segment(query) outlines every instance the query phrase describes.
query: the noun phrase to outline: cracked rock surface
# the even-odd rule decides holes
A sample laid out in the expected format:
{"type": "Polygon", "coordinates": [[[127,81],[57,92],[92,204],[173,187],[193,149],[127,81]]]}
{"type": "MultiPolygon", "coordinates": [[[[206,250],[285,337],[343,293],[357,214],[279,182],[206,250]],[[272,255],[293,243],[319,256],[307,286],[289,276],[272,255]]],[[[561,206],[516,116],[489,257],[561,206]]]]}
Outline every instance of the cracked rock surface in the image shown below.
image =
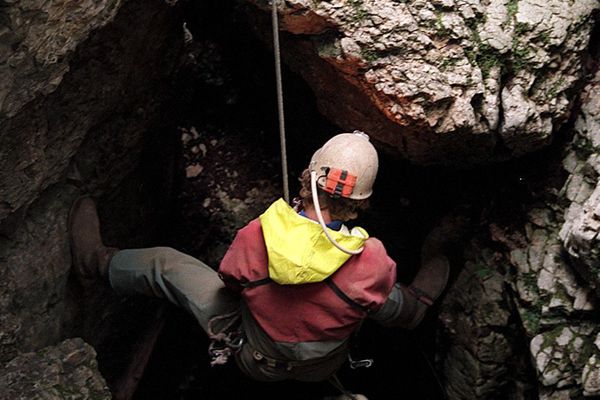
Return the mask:
{"type": "MultiPolygon", "coordinates": [[[[508,218],[490,219],[489,235],[474,246],[477,250],[466,254],[467,265],[444,301],[442,321],[449,338],[449,351],[443,358],[445,365],[461,365],[460,379],[451,379],[447,389],[456,398],[486,398],[485,383],[496,379],[496,390],[510,391],[511,398],[570,399],[600,395],[599,340],[598,307],[600,296],[598,290],[597,220],[599,175],[596,166],[598,154],[598,116],[600,111],[597,94],[600,88],[599,73],[583,92],[581,112],[574,126],[574,135],[562,159],[562,165],[568,177],[557,187],[552,179],[539,183],[530,202],[523,205],[523,211],[512,210],[508,218]],[[485,291],[491,280],[499,280],[504,288],[503,296],[494,296],[485,291]],[[459,331],[453,318],[472,320],[478,330],[459,331]],[[476,317],[482,313],[489,318],[498,315],[500,309],[508,322],[503,329],[497,330],[497,318],[489,320],[476,317]],[[490,331],[499,334],[493,353],[484,351],[490,331]],[[513,375],[516,370],[499,367],[520,362],[525,375],[513,375]],[[538,381],[537,387],[527,387],[528,377],[538,381]],[[462,283],[463,275],[469,276],[468,283],[462,283]],[[465,299],[465,292],[472,293],[474,297],[465,299]],[[477,267],[468,267],[473,261],[477,267]]],[[[446,373],[451,377],[457,374],[449,367],[446,373]]]]}
{"type": "Polygon", "coordinates": [[[44,348],[36,352],[22,354],[4,365],[0,377],[0,399],[7,400],[21,399],[42,400],[59,400],[63,399],[80,400],[92,399],[97,400],[107,400],[112,398],[111,394],[104,379],[98,370],[96,359],[96,353],[92,347],[79,338],[65,340],[57,345],[44,348]]]}
{"type": "Polygon", "coordinates": [[[1,19],[0,24],[0,118],[4,116],[12,117],[26,104],[37,97],[49,94],[56,90],[69,69],[69,62],[76,47],[89,36],[91,32],[105,25],[113,19],[121,4],[121,0],[106,0],[96,1],[88,0],[72,2],[54,1],[24,0],[26,1],[4,1],[0,6],[1,19]]]}
{"type": "MultiPolygon", "coordinates": [[[[421,164],[443,163],[462,165],[514,157],[546,146],[570,113],[573,98],[572,90],[582,78],[582,51],[587,47],[593,25],[592,12],[600,7],[596,0],[438,0],[434,1],[416,0],[399,1],[385,0],[289,0],[280,5],[281,29],[288,32],[282,45],[284,59],[308,81],[319,98],[321,112],[344,129],[362,129],[408,159],[421,164]]],[[[265,10],[269,7],[264,0],[250,0],[265,10]]]]}
{"type": "Polygon", "coordinates": [[[600,72],[587,87],[582,97],[584,99],[580,115],[575,126],[577,136],[572,147],[564,162],[565,169],[571,173],[564,188],[564,195],[571,203],[565,214],[565,221],[560,231],[560,237],[579,270],[600,296],[600,143],[600,99],[598,95],[600,88],[600,72]]]}

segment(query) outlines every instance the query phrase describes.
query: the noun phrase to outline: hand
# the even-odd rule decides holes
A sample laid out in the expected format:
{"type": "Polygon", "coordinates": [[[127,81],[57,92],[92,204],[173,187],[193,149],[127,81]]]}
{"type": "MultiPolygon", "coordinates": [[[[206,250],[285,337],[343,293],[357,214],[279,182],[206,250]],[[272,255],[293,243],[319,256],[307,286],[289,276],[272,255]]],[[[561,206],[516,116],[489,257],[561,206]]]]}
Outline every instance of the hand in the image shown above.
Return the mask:
{"type": "Polygon", "coordinates": [[[458,214],[451,213],[444,216],[425,237],[422,247],[422,255],[424,256],[431,257],[444,252],[447,247],[461,242],[469,231],[470,221],[466,216],[458,214]]]}

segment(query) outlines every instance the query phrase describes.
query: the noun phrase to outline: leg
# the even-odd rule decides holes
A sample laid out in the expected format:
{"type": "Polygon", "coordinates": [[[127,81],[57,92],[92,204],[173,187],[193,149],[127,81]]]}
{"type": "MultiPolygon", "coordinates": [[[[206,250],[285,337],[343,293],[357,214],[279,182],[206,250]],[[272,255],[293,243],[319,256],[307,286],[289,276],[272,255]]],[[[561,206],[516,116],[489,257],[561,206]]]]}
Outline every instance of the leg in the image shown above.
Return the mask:
{"type": "Polygon", "coordinates": [[[108,272],[110,283],[114,290],[121,294],[128,295],[138,294],[168,299],[172,303],[183,308],[193,314],[205,331],[208,327],[208,322],[211,317],[232,312],[238,309],[239,301],[235,295],[226,289],[217,272],[197,259],[170,248],[163,247],[126,250],[118,251],[110,261],[108,272]]]}

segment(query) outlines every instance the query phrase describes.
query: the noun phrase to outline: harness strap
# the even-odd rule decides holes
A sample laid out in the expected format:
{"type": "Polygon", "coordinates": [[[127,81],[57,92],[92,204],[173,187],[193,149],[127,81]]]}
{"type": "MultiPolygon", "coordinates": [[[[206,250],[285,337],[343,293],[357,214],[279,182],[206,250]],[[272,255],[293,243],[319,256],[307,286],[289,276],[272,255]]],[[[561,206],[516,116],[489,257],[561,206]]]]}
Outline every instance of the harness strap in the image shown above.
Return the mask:
{"type": "Polygon", "coordinates": [[[290,371],[295,368],[300,367],[304,367],[321,363],[326,362],[330,359],[332,354],[329,354],[323,357],[316,358],[305,360],[283,360],[271,357],[256,349],[250,342],[246,342],[244,345],[251,351],[253,359],[260,363],[264,363],[269,367],[281,369],[281,370],[290,371]]]}
{"type": "MultiPolygon", "coordinates": [[[[371,312],[370,308],[359,303],[351,298],[340,289],[333,281],[331,277],[324,280],[328,287],[332,289],[335,294],[341,299],[349,305],[362,311],[368,314],[371,312]]],[[[240,286],[246,289],[250,288],[254,288],[260,286],[273,282],[270,277],[264,278],[252,281],[243,281],[239,282],[240,286]]]]}
{"type": "Polygon", "coordinates": [[[240,284],[243,288],[252,288],[263,285],[273,282],[271,278],[267,277],[262,279],[251,281],[241,281],[240,284]]]}
{"type": "Polygon", "coordinates": [[[351,306],[360,310],[367,313],[371,312],[370,308],[359,303],[354,300],[344,293],[333,281],[331,277],[330,277],[325,280],[325,282],[334,292],[338,297],[351,306]]]}

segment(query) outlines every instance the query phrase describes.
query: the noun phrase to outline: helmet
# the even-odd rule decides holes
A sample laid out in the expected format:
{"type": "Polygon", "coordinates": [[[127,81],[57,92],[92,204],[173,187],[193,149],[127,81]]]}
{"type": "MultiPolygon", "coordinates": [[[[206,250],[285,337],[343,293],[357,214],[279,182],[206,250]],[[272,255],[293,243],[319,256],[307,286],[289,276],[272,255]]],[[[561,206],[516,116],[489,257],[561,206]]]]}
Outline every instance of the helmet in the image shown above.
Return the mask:
{"type": "Polygon", "coordinates": [[[376,150],[369,140],[368,134],[358,131],[351,133],[345,133],[339,134],[330,139],[319,149],[313,155],[310,163],[309,170],[316,173],[318,187],[327,192],[333,197],[343,197],[357,200],[369,198],[373,191],[373,186],[378,170],[378,158],[376,150]]]}

